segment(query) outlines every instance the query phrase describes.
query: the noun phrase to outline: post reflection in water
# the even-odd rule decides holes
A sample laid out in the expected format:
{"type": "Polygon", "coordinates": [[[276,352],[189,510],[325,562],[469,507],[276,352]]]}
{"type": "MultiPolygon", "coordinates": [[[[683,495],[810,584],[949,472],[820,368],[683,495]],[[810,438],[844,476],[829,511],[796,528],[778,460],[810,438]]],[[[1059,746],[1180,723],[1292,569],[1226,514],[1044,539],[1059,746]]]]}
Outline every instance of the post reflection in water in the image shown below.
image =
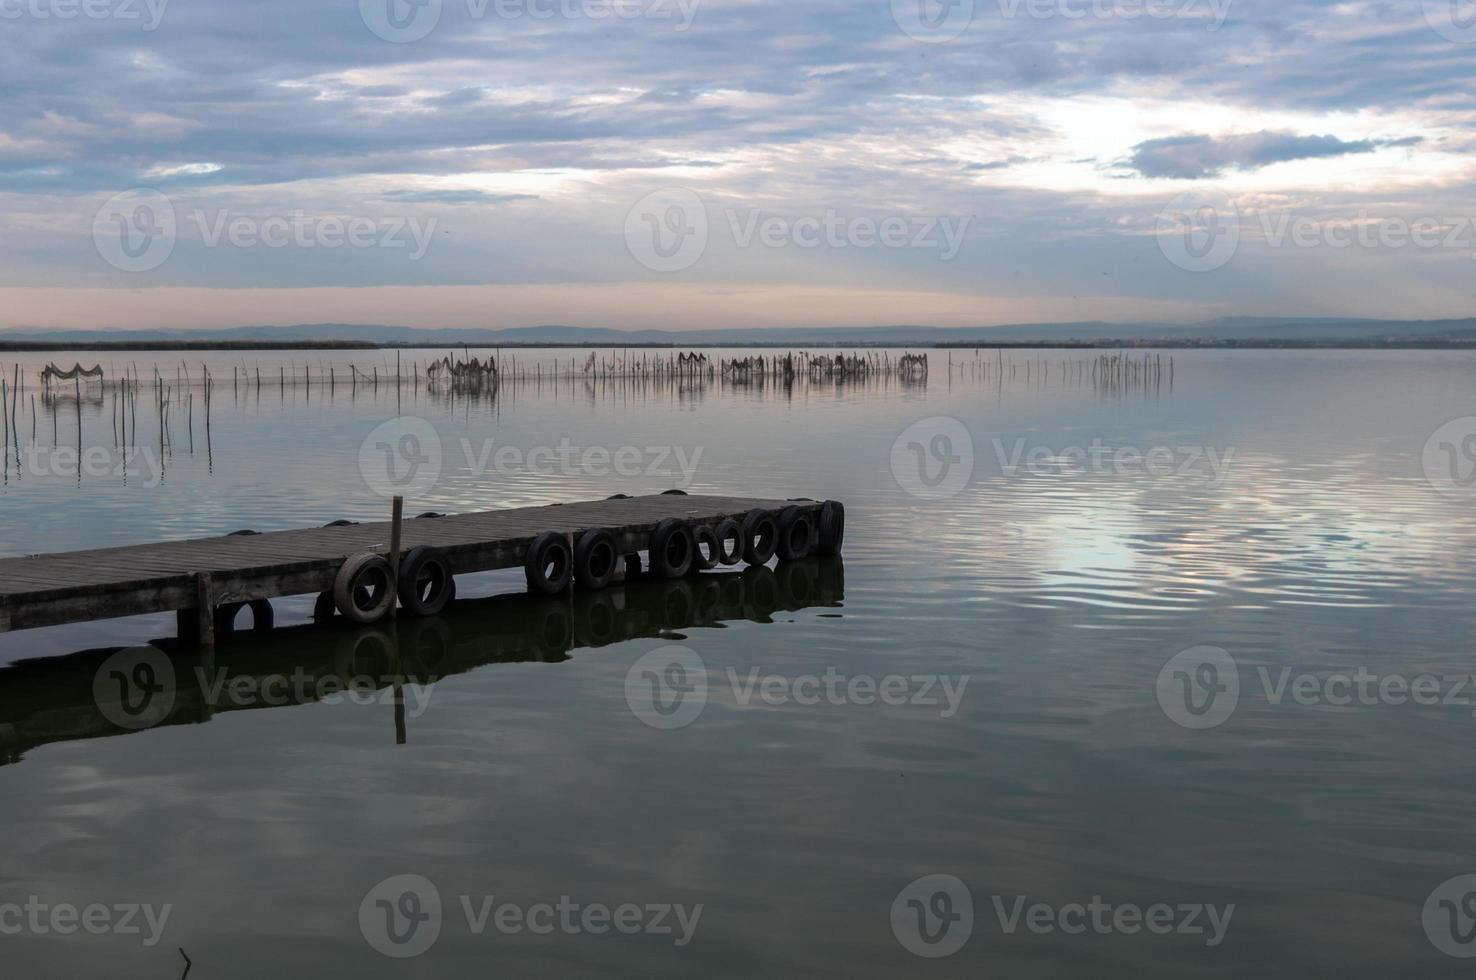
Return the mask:
{"type": "Polygon", "coordinates": [[[52,743],[125,735],[157,727],[203,723],[227,711],[255,710],[353,698],[393,704],[397,742],[403,745],[426,686],[494,663],[565,663],[573,651],[721,626],[726,621],[770,622],[774,613],[842,605],[845,572],[840,557],[817,557],[770,567],[752,565],[741,572],[709,573],[669,582],[635,580],[601,591],[542,597],[519,594],[456,602],[441,617],[403,618],[392,624],[354,628],[339,622],[256,631],[229,636],[212,656],[183,650],[170,638],[142,647],[86,650],[62,656],[20,661],[0,671],[0,763],[18,763],[29,750],[52,743]]]}

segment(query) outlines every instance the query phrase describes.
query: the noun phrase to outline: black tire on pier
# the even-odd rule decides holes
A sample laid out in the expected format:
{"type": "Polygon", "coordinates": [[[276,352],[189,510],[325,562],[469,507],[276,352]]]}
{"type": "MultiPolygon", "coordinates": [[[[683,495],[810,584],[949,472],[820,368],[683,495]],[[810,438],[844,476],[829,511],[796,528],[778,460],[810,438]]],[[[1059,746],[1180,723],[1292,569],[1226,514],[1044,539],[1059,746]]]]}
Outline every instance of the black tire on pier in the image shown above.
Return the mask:
{"type": "Polygon", "coordinates": [[[688,494],[685,490],[677,489],[672,489],[663,492],[662,495],[675,496],[688,496],[688,494]]]}
{"type": "Polygon", "coordinates": [[[336,576],[333,592],[335,606],[344,617],[355,623],[368,625],[382,620],[390,611],[395,601],[392,569],[387,559],[375,553],[359,553],[347,559],[336,576]]]}
{"type": "Polygon", "coordinates": [[[340,519],[328,523],[324,525],[324,528],[333,528],[355,526],[357,522],[344,519],[340,519]]]}
{"type": "Polygon", "coordinates": [[[747,514],[742,522],[743,538],[743,560],[750,565],[765,565],[774,556],[778,540],[778,527],[774,515],[761,509],[755,509],[747,514]]]}
{"type": "Polygon", "coordinates": [[[614,534],[606,529],[592,529],[581,535],[574,548],[573,563],[575,578],[581,588],[596,591],[606,588],[620,569],[620,559],[614,534]]]}
{"type": "Polygon", "coordinates": [[[668,519],[659,523],[651,537],[649,550],[651,573],[658,578],[675,579],[685,576],[690,570],[696,549],[695,540],[690,526],[684,520],[668,519]]]}
{"type": "Polygon", "coordinates": [[[243,529],[231,533],[227,536],[235,537],[254,536],[258,536],[260,532],[250,529],[243,529]]]}
{"type": "Polygon", "coordinates": [[[739,564],[743,560],[744,546],[743,528],[739,521],[726,517],[715,526],[714,533],[719,543],[719,560],[722,565],[731,566],[739,564]]]}
{"type": "Polygon", "coordinates": [[[217,607],[215,614],[215,629],[218,635],[228,635],[237,631],[236,622],[242,609],[249,609],[251,613],[251,632],[262,632],[271,630],[275,623],[274,610],[269,600],[260,599],[247,602],[230,603],[217,607]]]}
{"type": "Polygon", "coordinates": [[[442,612],[455,597],[456,589],[455,580],[450,565],[443,552],[431,546],[418,546],[402,557],[397,591],[401,606],[413,616],[434,616],[442,612]]]}
{"type": "Polygon", "coordinates": [[[566,536],[552,531],[540,534],[527,549],[524,562],[525,575],[529,591],[534,594],[553,595],[563,593],[569,588],[573,575],[573,566],[571,550],[566,536]]]}
{"type": "Polygon", "coordinates": [[[777,520],[778,530],[776,550],[781,561],[786,562],[794,561],[807,557],[815,546],[816,526],[810,512],[794,506],[782,510],[777,520]]]}
{"type": "Polygon", "coordinates": [[[325,623],[332,620],[337,611],[334,597],[331,591],[319,593],[315,602],[313,614],[314,621],[318,623],[325,623]]]}
{"type": "Polygon", "coordinates": [[[838,555],[842,551],[845,527],[845,510],[843,504],[838,501],[828,500],[822,506],[819,512],[817,553],[824,556],[838,555]]]}
{"type": "Polygon", "coordinates": [[[712,525],[700,524],[693,527],[694,545],[694,558],[691,571],[696,572],[709,570],[717,566],[721,557],[721,545],[712,525]]]}
{"type": "Polygon", "coordinates": [[[622,493],[617,493],[607,498],[607,500],[625,500],[632,499],[629,495],[622,493]]]}

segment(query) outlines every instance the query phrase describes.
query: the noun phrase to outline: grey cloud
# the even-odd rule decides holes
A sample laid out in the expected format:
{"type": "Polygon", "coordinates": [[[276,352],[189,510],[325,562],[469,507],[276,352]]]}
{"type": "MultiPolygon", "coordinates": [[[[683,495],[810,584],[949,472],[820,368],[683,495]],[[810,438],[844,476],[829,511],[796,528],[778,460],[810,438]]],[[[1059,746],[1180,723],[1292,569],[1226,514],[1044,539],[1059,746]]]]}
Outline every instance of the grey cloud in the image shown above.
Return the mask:
{"type": "Polygon", "coordinates": [[[1263,131],[1256,133],[1217,137],[1201,134],[1189,134],[1147,141],[1136,146],[1129,165],[1144,177],[1196,179],[1218,176],[1228,169],[1252,170],[1280,162],[1368,153],[1384,147],[1415,145],[1419,139],[1345,141],[1330,135],[1301,135],[1285,132],[1263,131]]]}

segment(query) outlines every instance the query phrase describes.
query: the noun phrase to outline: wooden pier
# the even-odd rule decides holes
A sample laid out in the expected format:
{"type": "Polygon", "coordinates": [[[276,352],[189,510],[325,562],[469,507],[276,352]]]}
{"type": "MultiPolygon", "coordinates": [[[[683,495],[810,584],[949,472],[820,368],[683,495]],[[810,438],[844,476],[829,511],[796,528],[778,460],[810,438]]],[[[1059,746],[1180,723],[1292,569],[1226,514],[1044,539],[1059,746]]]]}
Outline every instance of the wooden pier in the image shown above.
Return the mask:
{"type": "Polygon", "coordinates": [[[327,527],[0,559],[0,632],[169,611],[179,612],[180,636],[210,647],[217,631],[234,629],[237,614],[249,607],[256,627],[270,626],[272,598],[317,593],[319,619],[340,615],[361,625],[400,615],[438,614],[455,595],[454,575],[523,567],[530,592],[555,595],[576,587],[594,591],[641,569],[657,578],[674,579],[720,565],[765,564],[777,554],[781,561],[839,553],[844,533],[844,510],[840,503],[670,494],[481,512],[450,516],[428,515],[398,523],[335,524],[327,527]]]}

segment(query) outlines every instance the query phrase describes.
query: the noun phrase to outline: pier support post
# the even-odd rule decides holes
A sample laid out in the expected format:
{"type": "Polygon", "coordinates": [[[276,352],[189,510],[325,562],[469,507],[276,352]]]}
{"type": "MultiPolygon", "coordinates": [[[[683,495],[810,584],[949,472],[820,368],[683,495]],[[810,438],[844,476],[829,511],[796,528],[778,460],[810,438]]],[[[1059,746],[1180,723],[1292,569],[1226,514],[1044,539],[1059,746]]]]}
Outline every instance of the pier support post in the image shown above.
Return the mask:
{"type": "Polygon", "coordinates": [[[390,580],[391,591],[394,597],[391,601],[388,616],[391,621],[397,619],[399,576],[401,558],[402,542],[403,496],[394,496],[392,506],[391,539],[389,561],[391,571],[390,580]]]}
{"type": "Polygon", "coordinates": [[[197,573],[196,580],[197,606],[195,611],[196,623],[197,648],[202,652],[213,653],[215,646],[213,589],[210,572],[197,573]]]}

